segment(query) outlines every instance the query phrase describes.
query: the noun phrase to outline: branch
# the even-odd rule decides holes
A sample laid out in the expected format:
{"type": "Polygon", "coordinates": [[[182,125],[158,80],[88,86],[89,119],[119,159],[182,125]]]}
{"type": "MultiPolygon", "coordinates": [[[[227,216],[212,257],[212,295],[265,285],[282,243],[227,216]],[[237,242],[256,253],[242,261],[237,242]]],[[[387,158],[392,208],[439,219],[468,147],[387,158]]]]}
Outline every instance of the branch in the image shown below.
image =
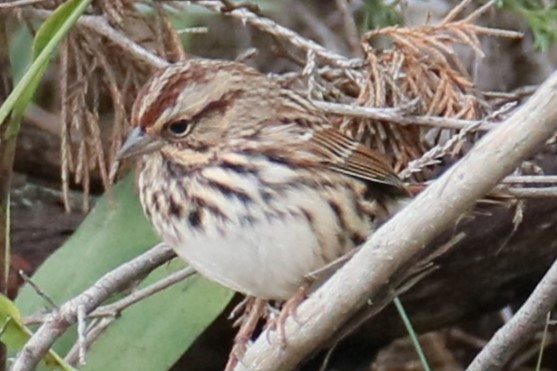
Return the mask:
{"type": "Polygon", "coordinates": [[[541,187],[537,188],[533,187],[526,188],[510,187],[500,187],[501,191],[505,194],[509,195],[515,198],[520,198],[524,199],[531,198],[553,198],[557,197],[557,185],[552,187],[541,187]]]}
{"type": "MultiPolygon", "coordinates": [[[[222,2],[218,1],[195,1],[193,4],[201,6],[206,8],[241,20],[244,24],[248,24],[262,31],[273,35],[287,41],[305,52],[312,51],[323,61],[331,65],[346,68],[353,68],[361,65],[363,61],[359,58],[353,59],[349,59],[339,54],[333,52],[313,41],[302,36],[288,28],[280,25],[268,18],[259,15],[246,8],[238,8],[228,11],[222,2]]],[[[177,6],[182,7],[185,5],[178,1],[172,1],[177,6]]]]}
{"type": "Polygon", "coordinates": [[[89,313],[115,292],[147,274],[157,267],[175,257],[173,250],[169,247],[160,244],[130,261],[123,264],[103,276],[92,286],[74,298],[62,305],[59,310],[53,311],[26,344],[17,357],[11,369],[13,371],[33,371],[38,363],[48,351],[58,337],[64,334],[69,327],[76,322],[78,309],[82,307],[85,313],[89,313]]]}
{"type": "Polygon", "coordinates": [[[34,5],[43,2],[47,1],[45,0],[18,0],[16,1],[6,2],[0,4],[0,10],[3,9],[7,9],[19,7],[22,7],[30,5],[34,5]]]}
{"type": "Polygon", "coordinates": [[[133,292],[129,295],[115,302],[98,308],[89,315],[89,317],[101,317],[108,316],[115,317],[120,314],[123,310],[136,303],[148,297],[190,277],[197,272],[190,266],[175,272],[160,280],[148,286],[133,292]]]}
{"type": "Polygon", "coordinates": [[[463,159],[447,171],[403,210],[379,228],[349,262],[327,281],[298,308],[296,318],[289,317],[284,325],[287,344],[283,347],[276,346],[280,337],[274,332],[265,331],[248,350],[236,370],[265,370],[292,369],[312,351],[325,341],[370,300],[374,301],[376,295],[391,276],[444,230],[448,228],[480,198],[488,192],[506,175],[544,143],[557,130],[557,73],[553,73],[532,98],[502,124],[485,135],[463,159]]]}
{"type": "Polygon", "coordinates": [[[312,103],[324,112],[331,114],[340,115],[348,117],[366,118],[386,121],[402,125],[415,125],[446,128],[449,129],[465,129],[477,124],[476,130],[487,131],[493,129],[499,125],[498,123],[491,123],[484,120],[479,121],[459,119],[447,117],[431,116],[404,115],[399,108],[384,108],[357,106],[352,104],[344,104],[313,100],[312,103]]]}
{"type": "Polygon", "coordinates": [[[557,261],[555,261],[544,277],[540,282],[527,300],[516,314],[501,328],[496,333],[489,342],[476,357],[467,369],[469,371],[494,371],[503,368],[510,360],[517,350],[539,330],[543,329],[546,319],[547,313],[551,312],[554,305],[557,301],[557,261]]]}
{"type": "Polygon", "coordinates": [[[512,184],[540,184],[557,183],[557,175],[522,175],[518,176],[509,176],[503,179],[503,183],[512,184]]]}
{"type": "MultiPolygon", "coordinates": [[[[191,276],[197,272],[192,267],[186,267],[167,276],[143,288],[133,291],[128,295],[114,302],[97,308],[88,314],[88,318],[103,317],[115,318],[121,314],[124,310],[140,301],[157,293],[191,276]]],[[[44,314],[40,313],[24,317],[23,322],[25,325],[40,324],[44,323],[48,319],[49,313],[44,314]]],[[[25,282],[32,285],[38,295],[44,296],[44,293],[38,288],[34,282],[26,278],[25,282]]],[[[44,300],[51,301],[47,296],[44,300]]],[[[57,308],[54,304],[52,308],[57,308]]]]}
{"type": "MultiPolygon", "coordinates": [[[[155,68],[162,68],[168,66],[169,62],[160,57],[148,50],[144,48],[123,33],[113,28],[103,16],[82,15],[76,23],[96,33],[105,37],[118,46],[124,51],[138,60],[143,62],[155,68]]],[[[42,19],[47,18],[54,12],[40,9],[25,9],[22,14],[28,15],[42,19]]]]}
{"type": "Polygon", "coordinates": [[[86,340],[84,345],[80,347],[79,342],[75,343],[64,359],[70,364],[75,364],[79,359],[79,351],[82,349],[89,349],[91,345],[118,317],[122,311],[134,304],[194,275],[197,272],[190,266],[175,272],[160,280],[150,285],[132,292],[131,294],[113,303],[99,307],[89,314],[87,318],[101,317],[100,321],[93,324],[86,332],[86,340]]]}

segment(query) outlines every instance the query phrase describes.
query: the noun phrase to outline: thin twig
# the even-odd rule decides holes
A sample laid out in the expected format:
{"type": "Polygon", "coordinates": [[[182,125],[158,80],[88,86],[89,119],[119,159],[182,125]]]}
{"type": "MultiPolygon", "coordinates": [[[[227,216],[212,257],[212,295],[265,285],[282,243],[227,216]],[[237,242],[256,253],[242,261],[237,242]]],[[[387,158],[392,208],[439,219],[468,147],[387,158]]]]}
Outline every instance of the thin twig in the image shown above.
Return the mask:
{"type": "Polygon", "coordinates": [[[144,276],[157,267],[175,257],[173,250],[165,245],[160,244],[141,255],[121,265],[117,268],[101,277],[95,284],[61,306],[59,310],[53,311],[26,344],[16,358],[12,367],[11,371],[29,371],[34,370],[38,363],[48,351],[58,337],[63,335],[68,328],[77,321],[78,306],[83,306],[86,313],[90,312],[111,295],[132,282],[144,276]]]}
{"type": "Polygon", "coordinates": [[[520,176],[509,176],[503,179],[502,183],[513,184],[540,184],[557,183],[557,175],[542,175],[544,176],[536,175],[522,175],[520,176]]]}
{"type": "MultiPolygon", "coordinates": [[[[157,68],[162,68],[168,66],[169,63],[155,54],[142,47],[127,36],[119,31],[113,28],[103,16],[83,15],[78,19],[77,24],[85,27],[98,34],[106,37],[118,46],[124,51],[150,66],[157,68]]],[[[48,18],[52,13],[51,11],[40,9],[24,9],[22,14],[44,19],[48,18]]]]}
{"type": "Polygon", "coordinates": [[[549,345],[548,338],[548,330],[551,316],[551,312],[548,312],[546,318],[541,341],[539,348],[538,358],[536,364],[536,370],[541,370],[544,351],[546,346],[549,345]]]}
{"type": "Polygon", "coordinates": [[[197,27],[189,27],[182,29],[177,30],[175,31],[179,34],[198,34],[207,33],[209,29],[207,29],[209,28],[204,26],[201,26],[197,27]]]}
{"type": "MultiPolygon", "coordinates": [[[[120,313],[132,305],[158,292],[191,276],[196,273],[193,268],[187,267],[168,276],[142,289],[136,291],[122,299],[110,304],[98,308],[87,316],[90,318],[98,317],[93,323],[87,331],[87,335],[85,345],[85,350],[115,321],[120,313]]],[[[81,346],[77,342],[70,350],[64,359],[70,364],[74,364],[77,360],[80,353],[81,346]]],[[[39,317],[35,321],[42,322],[43,318],[39,317]]]]}
{"type": "MultiPolygon", "coordinates": [[[[150,285],[132,292],[123,298],[118,300],[113,303],[99,307],[90,313],[89,312],[88,318],[102,317],[110,317],[115,318],[123,311],[132,305],[189,277],[196,273],[194,269],[190,267],[185,268],[173,273],[162,279],[150,285]]],[[[35,314],[24,318],[23,322],[27,325],[37,324],[45,322],[48,318],[49,314],[35,314]]]]}
{"type": "Polygon", "coordinates": [[[134,304],[183,280],[190,277],[197,272],[191,267],[186,267],[144,288],[135,291],[126,297],[111,304],[99,307],[89,315],[89,317],[116,316],[125,309],[134,304]]]}
{"type": "Polygon", "coordinates": [[[553,198],[557,197],[557,186],[553,187],[528,188],[506,187],[499,187],[505,193],[511,196],[518,198],[553,198]]]}
{"type": "MultiPolygon", "coordinates": [[[[105,317],[100,319],[92,321],[92,323],[87,330],[87,334],[85,346],[87,350],[95,340],[114,322],[114,318],[110,317],[105,317]]],[[[78,361],[79,357],[80,345],[76,342],[68,352],[64,360],[71,365],[75,365],[78,361]]]]}
{"type": "Polygon", "coordinates": [[[23,270],[19,270],[18,273],[25,283],[29,284],[34,291],[42,298],[45,300],[52,309],[58,309],[57,305],[50,296],[43,291],[23,270]]]}
{"type": "Polygon", "coordinates": [[[462,143],[468,134],[477,129],[477,126],[481,125],[481,121],[473,125],[468,127],[458,132],[445,142],[437,145],[427,151],[419,158],[410,162],[406,168],[398,174],[403,180],[415,173],[422,171],[425,167],[439,163],[441,157],[447,154],[455,146],[459,143],[462,143]]]}
{"type": "Polygon", "coordinates": [[[46,2],[46,0],[19,0],[15,1],[3,3],[0,3],[0,10],[3,9],[7,9],[19,7],[23,7],[25,6],[37,4],[42,2],[46,2]]]}
{"type": "Polygon", "coordinates": [[[80,366],[84,366],[86,361],[87,337],[87,328],[86,311],[84,305],[79,305],[77,308],[77,330],[78,338],[77,342],[78,348],[78,360],[80,366]]]}
{"type": "MultiPolygon", "coordinates": [[[[248,24],[262,31],[276,36],[287,41],[298,48],[306,52],[313,50],[318,57],[323,61],[335,66],[346,68],[353,68],[362,64],[362,59],[349,59],[339,54],[332,52],[315,42],[303,37],[290,29],[280,25],[272,20],[261,16],[253,12],[246,8],[237,8],[230,11],[224,11],[224,14],[241,20],[243,23],[248,24]]],[[[217,12],[223,12],[226,8],[223,3],[216,1],[196,1],[192,4],[198,5],[217,12]]],[[[183,8],[184,4],[178,1],[173,1],[174,5],[183,8]]]]}
{"type": "Polygon", "coordinates": [[[416,125],[445,128],[450,129],[465,129],[475,125],[480,124],[474,129],[482,131],[488,131],[493,129],[499,125],[496,123],[492,123],[443,117],[433,116],[402,115],[400,108],[387,108],[365,107],[348,104],[334,103],[314,100],[313,104],[326,113],[351,117],[367,118],[371,119],[380,120],[403,125],[416,125]]]}

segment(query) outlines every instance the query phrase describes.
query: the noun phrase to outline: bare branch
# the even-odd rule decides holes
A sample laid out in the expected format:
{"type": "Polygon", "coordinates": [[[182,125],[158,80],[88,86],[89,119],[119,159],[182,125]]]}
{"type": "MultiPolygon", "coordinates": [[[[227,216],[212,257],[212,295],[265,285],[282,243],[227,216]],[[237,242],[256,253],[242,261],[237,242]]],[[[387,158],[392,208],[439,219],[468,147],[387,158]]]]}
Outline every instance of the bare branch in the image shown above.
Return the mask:
{"type": "Polygon", "coordinates": [[[437,145],[427,151],[419,158],[411,161],[403,171],[398,174],[403,179],[404,179],[415,173],[422,171],[426,167],[430,165],[439,163],[439,159],[449,153],[451,149],[464,141],[467,135],[477,129],[480,124],[480,121],[474,125],[469,126],[458,132],[445,142],[437,145]]]}
{"type": "Polygon", "coordinates": [[[476,357],[467,369],[469,371],[493,371],[502,369],[521,346],[534,335],[534,333],[543,328],[546,321],[547,314],[550,313],[557,300],[557,261],[555,261],[544,277],[539,283],[527,300],[509,322],[499,329],[488,343],[476,357]]]}
{"type": "Polygon", "coordinates": [[[79,307],[83,307],[84,312],[89,313],[108,297],[115,292],[147,274],[160,265],[175,257],[174,250],[160,243],[155,247],[101,277],[96,283],[79,295],[62,305],[59,310],[53,311],[26,344],[17,357],[11,369],[13,371],[33,371],[38,363],[48,351],[54,342],[73,324],[77,321],[77,315],[79,307]]]}
{"type": "Polygon", "coordinates": [[[190,267],[185,268],[173,273],[166,277],[148,286],[134,292],[122,299],[110,304],[100,307],[91,313],[90,313],[89,317],[111,316],[115,316],[125,309],[134,304],[187,278],[196,273],[194,269],[190,267]]]}
{"type": "MultiPolygon", "coordinates": [[[[115,302],[98,308],[89,314],[89,318],[96,318],[91,326],[87,329],[85,346],[80,346],[79,341],[72,347],[66,356],[65,360],[71,364],[75,364],[78,360],[81,349],[86,349],[116,320],[118,315],[124,310],[132,305],[165,289],[191,276],[197,272],[192,267],[186,267],[148,286],[133,292],[129,295],[115,302]]],[[[36,321],[43,322],[43,318],[37,318],[36,321]]]]}
{"type": "Polygon", "coordinates": [[[318,101],[313,100],[313,103],[325,112],[331,114],[341,115],[349,117],[356,117],[373,119],[385,121],[403,125],[415,125],[437,127],[451,129],[465,129],[475,125],[477,130],[488,131],[498,126],[496,123],[488,123],[481,121],[467,120],[444,117],[430,116],[403,115],[399,108],[387,108],[365,107],[347,104],[318,101]]]}
{"type": "Polygon", "coordinates": [[[23,270],[19,270],[18,272],[20,276],[36,293],[38,295],[45,300],[45,301],[51,308],[55,309],[59,308],[58,307],[52,298],[41,289],[23,270]]]}
{"type": "Polygon", "coordinates": [[[85,365],[87,344],[88,340],[87,339],[87,332],[86,311],[84,305],[79,305],[77,308],[77,328],[78,338],[77,342],[78,350],[78,359],[80,367],[85,365]]]}
{"type": "Polygon", "coordinates": [[[518,198],[553,198],[557,197],[557,185],[552,187],[528,188],[506,187],[501,187],[501,190],[505,193],[511,196],[518,198]]]}
{"type": "Polygon", "coordinates": [[[370,300],[374,300],[376,295],[391,276],[442,231],[449,227],[479,199],[492,189],[499,181],[547,140],[557,130],[557,73],[554,73],[527,102],[502,124],[482,138],[462,160],[447,171],[403,210],[378,229],[350,261],[326,282],[298,308],[296,319],[288,318],[284,326],[287,342],[284,347],[275,346],[279,338],[275,332],[264,332],[247,351],[237,370],[262,370],[292,369],[312,351],[334,334],[347,320],[370,300]]]}
{"type": "MultiPolygon", "coordinates": [[[[83,329],[77,331],[82,340],[75,343],[64,359],[70,364],[75,364],[79,360],[81,365],[80,355],[109,327],[117,318],[121,312],[134,304],[163,290],[191,276],[197,272],[191,267],[187,267],[183,269],[173,273],[162,279],[150,285],[135,291],[121,299],[113,303],[99,307],[86,317],[93,320],[85,333],[83,329]]],[[[39,314],[27,317],[23,320],[26,325],[43,323],[48,319],[50,314],[39,314]]],[[[78,311],[78,325],[80,322],[78,311]]]]}
{"type": "MultiPolygon", "coordinates": [[[[169,63],[155,54],[142,47],[131,39],[128,36],[113,28],[103,16],[98,16],[84,15],[79,18],[77,22],[78,24],[87,28],[94,32],[107,38],[112,42],[137,59],[155,68],[162,68],[168,66],[169,63]]],[[[50,11],[39,9],[27,9],[22,13],[43,19],[47,18],[53,13],[50,11]]]]}
{"type": "Polygon", "coordinates": [[[17,0],[15,1],[8,2],[2,3],[0,3],[0,9],[7,9],[19,7],[22,7],[36,4],[47,1],[45,0],[17,0]]]}
{"type": "Polygon", "coordinates": [[[503,183],[514,184],[550,184],[557,183],[557,175],[524,175],[520,176],[509,176],[503,179],[503,183]]]}
{"type": "MultiPolygon", "coordinates": [[[[311,50],[323,61],[335,66],[341,67],[352,68],[362,64],[362,60],[358,58],[354,59],[349,59],[339,54],[333,52],[327,49],[313,41],[303,37],[290,29],[280,25],[268,18],[263,17],[246,8],[237,8],[233,10],[223,12],[226,8],[223,3],[216,1],[197,1],[192,4],[199,5],[217,12],[222,12],[226,15],[239,19],[243,22],[263,31],[269,33],[287,41],[298,48],[306,52],[311,50]]],[[[173,1],[174,5],[181,7],[185,6],[180,1],[173,1]]]]}

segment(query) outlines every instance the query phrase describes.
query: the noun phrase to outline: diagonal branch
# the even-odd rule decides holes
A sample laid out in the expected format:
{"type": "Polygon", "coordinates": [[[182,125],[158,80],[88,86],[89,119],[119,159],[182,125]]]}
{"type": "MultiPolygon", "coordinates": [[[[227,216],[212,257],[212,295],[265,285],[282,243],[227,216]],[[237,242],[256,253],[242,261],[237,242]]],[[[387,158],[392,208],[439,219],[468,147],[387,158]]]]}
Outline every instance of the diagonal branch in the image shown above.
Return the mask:
{"type": "Polygon", "coordinates": [[[296,319],[289,318],[284,325],[287,343],[284,347],[276,346],[280,337],[274,332],[264,332],[248,350],[236,370],[272,370],[292,369],[336,331],[354,314],[376,295],[393,274],[421,250],[435,237],[448,228],[480,198],[492,189],[500,180],[537,149],[557,130],[557,72],[551,75],[534,96],[501,125],[491,131],[458,163],[446,172],[402,211],[377,230],[353,258],[297,309],[296,319]]]}
{"type": "Polygon", "coordinates": [[[77,314],[79,307],[84,308],[86,314],[93,310],[109,296],[134,281],[142,277],[160,265],[175,257],[173,250],[167,246],[160,244],[130,261],[125,263],[102,277],[91,287],[67,302],[51,314],[33,335],[18,355],[11,369],[13,371],[27,371],[34,370],[38,363],[58,338],[73,324],[77,321],[77,314]]]}
{"type": "Polygon", "coordinates": [[[543,328],[546,320],[547,313],[550,313],[557,300],[557,261],[555,261],[544,277],[539,283],[531,295],[512,319],[499,329],[489,342],[476,357],[467,369],[469,371],[493,371],[502,369],[510,360],[517,350],[538,331],[543,328]]]}
{"type": "MultiPolygon", "coordinates": [[[[290,29],[280,25],[269,18],[263,17],[244,7],[238,7],[232,10],[227,10],[223,2],[217,1],[197,1],[191,4],[199,5],[217,12],[221,12],[227,15],[238,19],[245,23],[250,25],[265,32],[276,36],[287,41],[298,48],[307,52],[311,50],[321,59],[331,65],[346,68],[353,68],[362,64],[362,60],[358,58],[353,59],[349,59],[339,54],[333,52],[319,44],[311,40],[304,37],[290,29]]],[[[174,1],[173,3],[178,6],[184,6],[180,1],[174,1]]]]}
{"type": "MultiPolygon", "coordinates": [[[[83,15],[77,20],[77,24],[105,37],[118,46],[124,51],[138,60],[143,62],[148,65],[157,68],[162,68],[168,66],[169,62],[160,57],[136,43],[125,34],[111,26],[104,16],[87,15],[83,15]]],[[[53,12],[48,10],[38,9],[26,9],[22,11],[24,15],[27,15],[42,19],[47,19],[53,12]]]]}

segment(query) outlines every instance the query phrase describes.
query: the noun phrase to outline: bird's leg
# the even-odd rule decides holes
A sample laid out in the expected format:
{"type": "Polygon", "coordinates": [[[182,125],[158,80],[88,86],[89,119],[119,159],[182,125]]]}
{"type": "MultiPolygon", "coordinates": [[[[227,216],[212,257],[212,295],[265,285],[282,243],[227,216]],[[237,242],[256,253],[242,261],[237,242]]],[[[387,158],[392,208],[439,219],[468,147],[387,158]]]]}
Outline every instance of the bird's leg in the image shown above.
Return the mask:
{"type": "Polygon", "coordinates": [[[234,339],[234,343],[226,366],[225,371],[230,371],[234,369],[245,353],[247,346],[259,321],[265,313],[266,300],[252,297],[248,297],[232,310],[231,317],[236,316],[241,310],[243,312],[236,321],[235,325],[239,324],[240,327],[234,339]]]}
{"type": "Polygon", "coordinates": [[[284,303],[282,307],[280,312],[276,318],[271,319],[268,323],[266,327],[268,331],[278,330],[279,337],[281,346],[287,346],[287,341],[285,331],[285,325],[286,319],[290,316],[292,316],[293,320],[297,322],[296,312],[298,307],[307,297],[308,289],[310,285],[308,282],[298,289],[294,295],[284,303]]]}
{"type": "Polygon", "coordinates": [[[234,320],[233,327],[240,327],[249,310],[249,307],[252,305],[255,298],[247,295],[244,299],[233,308],[228,317],[228,320],[234,320]]]}

